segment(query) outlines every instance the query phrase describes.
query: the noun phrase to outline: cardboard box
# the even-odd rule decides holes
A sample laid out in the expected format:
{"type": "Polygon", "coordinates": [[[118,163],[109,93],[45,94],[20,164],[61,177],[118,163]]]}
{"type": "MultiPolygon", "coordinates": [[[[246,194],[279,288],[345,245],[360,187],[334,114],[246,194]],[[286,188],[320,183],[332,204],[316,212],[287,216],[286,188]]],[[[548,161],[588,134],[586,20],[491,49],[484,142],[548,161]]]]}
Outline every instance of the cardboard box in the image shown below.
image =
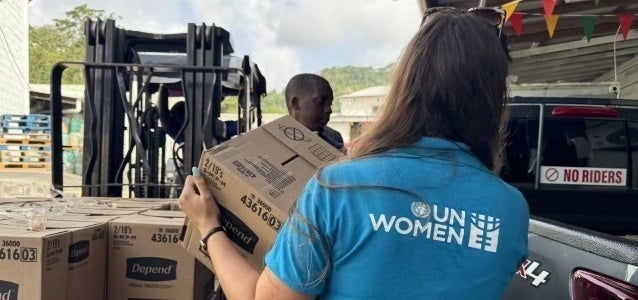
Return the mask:
{"type": "Polygon", "coordinates": [[[108,299],[209,299],[212,294],[214,276],[211,271],[199,263],[181,247],[179,237],[184,221],[184,213],[177,211],[160,211],[150,210],[138,214],[120,217],[110,222],[108,256],[108,299]]]}
{"type": "MultiPolygon", "coordinates": [[[[256,270],[264,269],[263,258],[274,242],[276,236],[288,216],[289,210],[297,199],[303,188],[319,167],[342,158],[343,154],[292,118],[285,116],[203,152],[199,165],[200,172],[207,182],[208,187],[222,210],[222,225],[226,228],[228,237],[234,242],[240,252],[256,270]]],[[[210,260],[199,251],[200,234],[194,226],[187,223],[183,239],[183,246],[194,256],[213,270],[210,260]]]]}
{"type": "Polygon", "coordinates": [[[65,228],[69,230],[71,234],[68,255],[68,273],[67,288],[68,292],[67,299],[72,300],[97,299],[105,299],[106,295],[107,257],[108,235],[108,221],[115,218],[111,216],[107,217],[64,215],[48,220],[48,228],[65,228]]]}
{"type": "MultiPolygon", "coordinates": [[[[67,291],[63,299],[104,299],[106,290],[107,235],[108,225],[108,220],[113,218],[96,217],[72,215],[63,215],[48,220],[47,229],[41,232],[57,231],[69,233],[67,249],[68,256],[61,263],[67,268],[66,272],[51,276],[59,276],[65,278],[62,285],[58,285],[56,288],[64,287],[67,291]]],[[[26,226],[15,220],[0,221],[0,229],[14,230],[17,235],[23,235],[27,233],[26,226]]]]}
{"type": "MultiPolygon", "coordinates": [[[[47,201],[38,201],[7,203],[7,202],[0,204],[0,212],[15,223],[22,223],[22,229],[26,229],[36,231],[40,231],[47,228],[47,220],[52,217],[66,212],[66,208],[64,204],[59,204],[49,200],[47,201]]],[[[7,223],[11,223],[8,220],[7,223]]]]}
{"type": "Polygon", "coordinates": [[[139,200],[120,198],[94,197],[82,197],[78,198],[66,198],[46,199],[31,198],[29,199],[0,199],[5,201],[0,203],[0,220],[18,216],[20,212],[33,211],[37,217],[33,219],[34,223],[24,227],[37,231],[47,228],[47,220],[53,218],[63,215],[93,216],[91,217],[105,216],[107,221],[117,216],[128,215],[134,214],[151,209],[170,209],[171,205],[176,200],[172,199],[148,199],[144,198],[139,200]],[[10,217],[3,213],[9,213],[10,217]]]}
{"type": "Polygon", "coordinates": [[[132,199],[109,197],[82,197],[76,198],[60,199],[55,201],[67,204],[70,213],[85,214],[122,215],[127,214],[131,214],[151,209],[169,209],[172,202],[175,202],[175,199],[163,199],[141,198],[132,199]]]}
{"type": "Polygon", "coordinates": [[[106,293],[107,248],[108,242],[107,236],[108,232],[108,223],[94,223],[71,231],[71,243],[69,247],[69,255],[68,259],[69,269],[67,285],[69,300],[98,299],[105,299],[106,293]]]}
{"type": "Polygon", "coordinates": [[[37,232],[7,227],[0,226],[0,300],[31,300],[40,299],[63,300],[68,299],[66,286],[68,277],[68,251],[70,240],[70,231],[63,229],[49,229],[37,232]]]}

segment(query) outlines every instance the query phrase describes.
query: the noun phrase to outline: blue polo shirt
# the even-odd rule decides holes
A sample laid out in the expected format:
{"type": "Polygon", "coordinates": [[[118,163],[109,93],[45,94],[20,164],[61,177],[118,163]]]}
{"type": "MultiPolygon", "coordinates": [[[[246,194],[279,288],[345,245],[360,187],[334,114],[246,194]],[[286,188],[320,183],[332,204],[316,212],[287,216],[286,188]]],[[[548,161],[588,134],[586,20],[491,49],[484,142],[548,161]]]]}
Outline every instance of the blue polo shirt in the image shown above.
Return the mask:
{"type": "Polygon", "coordinates": [[[322,300],[329,299],[500,299],[513,274],[527,255],[527,236],[529,213],[526,201],[518,191],[504,182],[480,162],[465,145],[441,139],[425,137],[409,147],[366,158],[337,163],[324,168],[308,183],[297,203],[296,210],[290,217],[279,234],[273,247],[265,259],[267,267],[292,289],[305,294],[320,295],[322,300]]]}

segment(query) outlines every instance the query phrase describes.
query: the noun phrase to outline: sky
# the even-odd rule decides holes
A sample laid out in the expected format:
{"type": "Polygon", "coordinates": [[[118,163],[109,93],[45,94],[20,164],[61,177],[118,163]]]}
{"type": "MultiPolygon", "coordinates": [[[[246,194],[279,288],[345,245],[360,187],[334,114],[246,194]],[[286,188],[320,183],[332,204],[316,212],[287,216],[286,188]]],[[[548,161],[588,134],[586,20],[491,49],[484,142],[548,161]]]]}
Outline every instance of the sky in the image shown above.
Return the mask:
{"type": "Polygon", "coordinates": [[[120,17],[115,25],[124,29],[157,33],[185,33],[188,23],[214,25],[226,29],[230,34],[235,50],[233,55],[241,57],[248,54],[266,78],[268,90],[282,90],[289,78],[298,73],[317,73],[326,68],[342,66],[352,66],[380,68],[396,61],[411,36],[416,32],[420,19],[417,0],[170,0],[32,0],[29,9],[29,24],[35,26],[52,24],[52,18],[64,18],[66,12],[79,5],[87,4],[89,8],[100,9],[120,17]]]}

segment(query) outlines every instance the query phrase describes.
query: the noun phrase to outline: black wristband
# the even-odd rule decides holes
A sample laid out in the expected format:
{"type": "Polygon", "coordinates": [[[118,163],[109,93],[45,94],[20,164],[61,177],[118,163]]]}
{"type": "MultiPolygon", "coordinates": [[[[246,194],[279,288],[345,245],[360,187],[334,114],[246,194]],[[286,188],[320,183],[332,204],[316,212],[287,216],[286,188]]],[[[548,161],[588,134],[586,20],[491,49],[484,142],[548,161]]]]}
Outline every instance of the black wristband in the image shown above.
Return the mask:
{"type": "Polygon", "coordinates": [[[216,226],[218,227],[213,227],[200,241],[200,245],[199,250],[206,256],[210,258],[208,251],[207,244],[208,239],[214,234],[218,232],[225,232],[225,228],[221,226],[216,226]]]}

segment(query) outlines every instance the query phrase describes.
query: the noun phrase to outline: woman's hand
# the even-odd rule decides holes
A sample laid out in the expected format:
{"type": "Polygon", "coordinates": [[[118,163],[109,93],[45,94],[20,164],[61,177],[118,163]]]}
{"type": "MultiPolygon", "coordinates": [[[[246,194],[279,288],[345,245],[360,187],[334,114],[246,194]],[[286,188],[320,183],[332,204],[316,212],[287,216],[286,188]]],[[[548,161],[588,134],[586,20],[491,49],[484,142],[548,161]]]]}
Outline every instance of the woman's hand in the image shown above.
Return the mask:
{"type": "Polygon", "coordinates": [[[203,177],[199,176],[199,169],[193,166],[193,174],[186,177],[183,190],[177,201],[179,207],[189,219],[197,228],[202,236],[206,234],[212,227],[220,226],[220,211],[218,206],[210,191],[206,188],[206,183],[203,177]]]}
{"type": "MultiPolygon", "coordinates": [[[[207,244],[209,255],[216,271],[217,277],[227,297],[231,299],[313,299],[313,297],[301,294],[288,287],[273,273],[269,271],[259,274],[237,250],[235,246],[225,234],[215,234],[208,239],[207,244]]],[[[203,236],[214,227],[220,226],[220,210],[212,195],[206,186],[206,182],[199,174],[199,170],[194,166],[192,176],[187,176],[182,193],[177,201],[180,208],[203,236]]]]}

